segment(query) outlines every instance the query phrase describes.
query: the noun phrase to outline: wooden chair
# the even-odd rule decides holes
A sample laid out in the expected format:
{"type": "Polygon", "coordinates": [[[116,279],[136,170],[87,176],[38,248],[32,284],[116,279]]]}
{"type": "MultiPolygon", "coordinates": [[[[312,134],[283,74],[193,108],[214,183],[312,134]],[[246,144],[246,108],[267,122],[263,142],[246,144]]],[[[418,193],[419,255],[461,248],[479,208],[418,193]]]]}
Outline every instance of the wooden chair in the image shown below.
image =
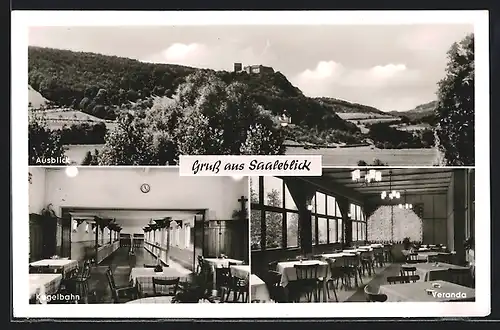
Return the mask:
{"type": "Polygon", "coordinates": [[[327,295],[328,301],[330,298],[330,287],[331,289],[332,287],[336,302],[338,302],[338,298],[337,296],[336,289],[338,286],[338,280],[342,278],[343,274],[342,273],[342,269],[338,266],[336,265],[335,260],[336,259],[329,258],[328,257],[327,262],[329,266],[330,273],[330,277],[327,281],[326,286],[327,291],[327,295]]]}
{"type": "Polygon", "coordinates": [[[371,285],[366,285],[364,288],[365,297],[367,302],[383,302],[387,301],[387,295],[376,292],[369,286],[371,285]]]}
{"type": "Polygon", "coordinates": [[[346,288],[351,288],[351,279],[354,279],[354,283],[355,287],[358,287],[358,277],[362,285],[360,260],[359,256],[344,256],[342,260],[344,264],[341,268],[343,272],[346,288]]]}
{"type": "Polygon", "coordinates": [[[417,261],[418,259],[418,253],[414,252],[410,253],[407,257],[407,261],[417,261]]]}
{"type": "Polygon", "coordinates": [[[407,276],[416,275],[416,267],[408,266],[406,265],[402,265],[401,268],[400,272],[401,276],[407,276]]]}
{"type": "Polygon", "coordinates": [[[113,274],[111,268],[106,269],[106,274],[111,292],[113,301],[114,303],[118,303],[125,302],[131,300],[136,299],[138,295],[138,291],[136,287],[131,286],[123,287],[118,287],[116,286],[113,274]]]}
{"type": "Polygon", "coordinates": [[[90,290],[89,289],[89,282],[91,270],[91,264],[90,260],[85,260],[83,266],[77,269],[77,270],[73,276],[63,280],[61,283],[61,286],[64,286],[67,291],[76,295],[80,297],[80,302],[88,303],[88,298],[90,290]]]}
{"type": "Polygon", "coordinates": [[[232,287],[234,294],[234,302],[239,302],[240,298],[242,299],[242,302],[246,303],[248,302],[249,282],[249,278],[241,279],[236,277],[232,277],[233,281],[233,289],[232,287]]]}
{"type": "Polygon", "coordinates": [[[222,267],[220,268],[216,268],[216,282],[218,290],[220,290],[220,294],[221,302],[227,302],[232,291],[234,294],[233,287],[234,287],[232,278],[229,267],[222,267]]]}
{"type": "Polygon", "coordinates": [[[383,267],[385,264],[385,258],[383,248],[379,247],[380,248],[373,248],[374,258],[379,267],[383,267]]]}
{"type": "Polygon", "coordinates": [[[372,273],[375,273],[374,263],[374,256],[373,251],[362,251],[360,255],[361,264],[363,276],[365,274],[365,270],[367,272],[370,277],[372,273]]]}
{"type": "Polygon", "coordinates": [[[284,289],[280,284],[281,282],[282,274],[276,271],[269,270],[266,275],[264,281],[266,285],[269,292],[270,298],[274,301],[278,303],[283,303],[287,302],[284,289]]]}
{"type": "Polygon", "coordinates": [[[170,279],[165,279],[153,277],[152,279],[153,287],[153,292],[154,296],[174,296],[176,295],[179,288],[179,286],[180,278],[170,279]],[[157,286],[164,286],[168,287],[166,292],[162,290],[157,289],[157,286]]]}
{"type": "Polygon", "coordinates": [[[294,284],[297,286],[297,295],[296,297],[298,303],[302,295],[305,294],[308,302],[311,302],[313,297],[317,302],[318,298],[318,276],[319,264],[295,264],[294,266],[296,273],[297,279],[294,284]]]}
{"type": "Polygon", "coordinates": [[[197,264],[196,273],[199,274],[202,272],[204,263],[205,263],[204,261],[204,257],[202,255],[198,255],[197,258],[197,264]]]}
{"type": "Polygon", "coordinates": [[[421,276],[417,275],[411,275],[409,276],[393,276],[387,277],[387,281],[389,284],[406,283],[415,282],[419,280],[421,276]]]}
{"type": "Polygon", "coordinates": [[[276,271],[277,270],[277,266],[278,262],[277,260],[273,261],[272,261],[268,263],[268,270],[272,271],[276,271]]]}

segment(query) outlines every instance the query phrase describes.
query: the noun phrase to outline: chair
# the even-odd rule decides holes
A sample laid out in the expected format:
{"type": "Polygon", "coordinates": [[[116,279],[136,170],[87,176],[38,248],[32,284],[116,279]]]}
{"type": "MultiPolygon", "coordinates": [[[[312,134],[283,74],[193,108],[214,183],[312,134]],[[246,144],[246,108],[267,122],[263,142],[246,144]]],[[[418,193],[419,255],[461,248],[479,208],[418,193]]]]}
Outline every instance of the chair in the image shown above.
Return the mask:
{"type": "Polygon", "coordinates": [[[386,262],[393,262],[392,251],[392,245],[388,244],[384,244],[383,250],[384,252],[384,257],[386,262]]]}
{"type": "Polygon", "coordinates": [[[273,261],[272,261],[268,263],[268,270],[272,271],[276,271],[277,270],[277,266],[278,262],[277,260],[273,261]]]}
{"type": "Polygon", "coordinates": [[[234,302],[238,302],[242,297],[242,302],[247,303],[248,301],[249,283],[249,279],[248,277],[244,279],[232,276],[233,282],[233,289],[232,287],[234,294],[234,302]]]}
{"type": "Polygon", "coordinates": [[[222,267],[220,268],[216,268],[216,281],[217,287],[220,291],[221,292],[220,299],[221,297],[221,302],[226,302],[230,299],[229,298],[231,292],[234,292],[233,288],[234,286],[232,277],[230,272],[230,268],[228,267],[222,267]]]}
{"type": "Polygon", "coordinates": [[[410,253],[407,257],[407,261],[416,261],[420,258],[418,258],[418,253],[414,252],[410,253]]]}
{"type": "Polygon", "coordinates": [[[471,270],[467,268],[449,268],[448,271],[448,275],[450,282],[460,285],[470,287],[472,286],[472,281],[471,270]]]}
{"type": "Polygon", "coordinates": [[[406,265],[402,265],[401,268],[400,272],[401,276],[407,276],[416,275],[416,267],[408,266],[406,265]]]}
{"type": "Polygon", "coordinates": [[[176,295],[179,288],[179,284],[180,278],[170,279],[165,279],[153,277],[152,279],[153,287],[153,292],[154,296],[174,296],[176,295]],[[157,286],[164,286],[168,287],[166,292],[162,290],[157,289],[157,286]]]}
{"type": "Polygon", "coordinates": [[[88,303],[89,289],[89,283],[91,267],[91,263],[90,260],[85,260],[83,267],[77,269],[74,275],[69,278],[62,281],[61,286],[64,286],[67,291],[76,295],[81,298],[79,300],[85,303],[88,303]]]}
{"type": "Polygon", "coordinates": [[[341,268],[343,271],[344,278],[346,281],[346,288],[351,288],[351,279],[354,279],[354,285],[358,288],[358,276],[361,284],[362,284],[361,274],[360,259],[358,256],[346,256],[342,258],[344,264],[341,268]]]}
{"type": "Polygon", "coordinates": [[[368,274],[370,277],[373,271],[374,274],[375,273],[374,264],[374,256],[373,251],[362,251],[360,255],[361,264],[363,276],[365,273],[366,270],[368,274]]]}
{"type": "Polygon", "coordinates": [[[267,287],[271,299],[276,302],[281,303],[287,302],[284,289],[280,284],[281,282],[282,274],[276,271],[269,270],[266,275],[264,281],[267,287]]]}
{"type": "Polygon", "coordinates": [[[204,261],[204,257],[202,255],[198,255],[200,256],[197,256],[197,264],[196,273],[199,274],[202,272],[203,268],[204,261]]]}
{"type": "Polygon", "coordinates": [[[370,285],[366,285],[364,288],[365,297],[367,302],[383,302],[387,301],[387,295],[376,292],[375,291],[370,285]]]}
{"type": "Polygon", "coordinates": [[[312,302],[313,295],[316,302],[317,300],[318,278],[318,274],[319,264],[295,264],[294,267],[296,271],[297,280],[295,284],[297,287],[297,292],[296,301],[299,302],[301,296],[305,293],[308,302],[312,302]]]}
{"type": "Polygon", "coordinates": [[[327,291],[327,295],[328,301],[330,298],[330,285],[331,283],[331,288],[333,288],[333,292],[336,300],[338,303],[338,299],[336,291],[336,287],[338,287],[338,280],[342,278],[343,274],[342,273],[342,269],[338,266],[337,266],[335,262],[337,260],[328,257],[327,261],[330,271],[330,277],[327,281],[326,286],[327,291]]]}
{"type": "Polygon", "coordinates": [[[387,277],[387,281],[389,284],[406,283],[415,282],[419,280],[421,276],[417,275],[411,275],[409,276],[393,276],[387,277]]]}
{"type": "Polygon", "coordinates": [[[379,267],[383,267],[385,264],[385,258],[383,248],[379,247],[377,248],[373,248],[374,258],[379,267]]]}
{"type": "Polygon", "coordinates": [[[136,287],[131,286],[123,287],[118,287],[116,286],[113,274],[111,268],[106,269],[106,275],[111,292],[113,301],[114,303],[118,303],[128,301],[134,299],[136,299],[138,295],[138,291],[136,287]]]}

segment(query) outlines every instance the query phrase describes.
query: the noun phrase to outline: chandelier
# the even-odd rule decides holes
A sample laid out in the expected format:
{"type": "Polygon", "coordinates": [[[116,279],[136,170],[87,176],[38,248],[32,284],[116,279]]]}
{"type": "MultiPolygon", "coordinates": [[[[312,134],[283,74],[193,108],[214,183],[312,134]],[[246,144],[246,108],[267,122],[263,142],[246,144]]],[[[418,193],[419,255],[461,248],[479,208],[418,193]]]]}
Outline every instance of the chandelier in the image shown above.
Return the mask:
{"type": "Polygon", "coordinates": [[[402,204],[401,203],[397,206],[401,209],[412,209],[413,207],[414,206],[410,203],[407,203],[406,200],[406,190],[404,196],[405,202],[406,203],[402,204]]]}
{"type": "Polygon", "coordinates": [[[359,182],[364,182],[365,184],[369,184],[375,182],[380,182],[382,179],[382,175],[381,171],[377,171],[373,169],[368,170],[364,176],[362,178],[361,171],[357,169],[351,172],[352,181],[359,182]]]}
{"type": "Polygon", "coordinates": [[[399,199],[400,197],[400,192],[395,190],[392,190],[392,171],[389,171],[389,191],[383,191],[381,194],[381,199],[385,200],[388,199],[388,200],[399,199]]]}

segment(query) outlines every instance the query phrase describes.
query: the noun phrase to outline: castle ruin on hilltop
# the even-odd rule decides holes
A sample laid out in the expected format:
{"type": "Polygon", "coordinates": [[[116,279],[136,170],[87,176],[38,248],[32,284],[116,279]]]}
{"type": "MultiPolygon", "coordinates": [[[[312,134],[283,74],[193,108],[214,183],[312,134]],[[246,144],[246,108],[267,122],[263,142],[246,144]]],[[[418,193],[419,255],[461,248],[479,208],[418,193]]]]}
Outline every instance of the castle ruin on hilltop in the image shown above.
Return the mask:
{"type": "Polygon", "coordinates": [[[274,69],[271,67],[260,65],[251,65],[243,67],[241,63],[234,63],[234,72],[245,72],[249,74],[255,74],[270,73],[274,73],[274,69]]]}

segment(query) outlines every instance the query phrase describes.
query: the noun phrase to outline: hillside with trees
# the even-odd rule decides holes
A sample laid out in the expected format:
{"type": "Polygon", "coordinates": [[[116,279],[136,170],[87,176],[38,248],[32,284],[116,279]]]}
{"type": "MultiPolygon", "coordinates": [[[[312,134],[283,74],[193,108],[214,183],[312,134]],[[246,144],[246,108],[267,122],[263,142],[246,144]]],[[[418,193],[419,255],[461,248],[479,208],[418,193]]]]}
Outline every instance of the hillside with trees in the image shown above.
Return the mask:
{"type": "Polygon", "coordinates": [[[355,133],[360,130],[355,125],[339,118],[332,107],[307,97],[296,87],[291,84],[284,75],[278,72],[271,74],[252,74],[198,69],[177,65],[144,63],[136,60],[98,54],[46,48],[29,47],[29,84],[45,98],[60,106],[71,107],[103,119],[116,119],[124,108],[130,107],[130,103],[149,103],[152,96],[161,96],[172,97],[188,76],[197,72],[213,74],[227,84],[234,83],[241,83],[246,85],[249,94],[255,102],[275,115],[279,115],[286,111],[294,123],[321,130],[334,129],[355,133]]]}

